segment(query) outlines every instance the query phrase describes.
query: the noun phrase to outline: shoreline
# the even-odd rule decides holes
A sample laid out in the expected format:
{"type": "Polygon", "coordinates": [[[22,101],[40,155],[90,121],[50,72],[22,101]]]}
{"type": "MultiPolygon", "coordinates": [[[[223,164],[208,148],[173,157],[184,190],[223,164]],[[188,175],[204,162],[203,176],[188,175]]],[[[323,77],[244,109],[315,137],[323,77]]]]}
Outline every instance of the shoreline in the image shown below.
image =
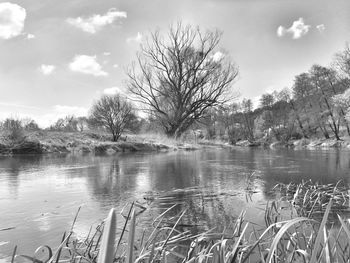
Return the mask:
{"type": "Polygon", "coordinates": [[[251,142],[247,140],[237,142],[235,146],[240,147],[262,147],[274,149],[279,148],[302,149],[300,148],[309,149],[329,149],[333,148],[344,149],[350,149],[350,142],[349,138],[339,140],[333,139],[320,139],[318,138],[308,139],[303,138],[305,139],[291,140],[287,142],[276,141],[272,142],[268,142],[257,141],[251,142]]]}
{"type": "Polygon", "coordinates": [[[181,150],[189,151],[193,150],[197,150],[201,148],[196,145],[188,143],[183,143],[171,141],[163,142],[160,140],[153,140],[139,136],[129,136],[128,140],[126,136],[122,140],[115,142],[109,140],[108,135],[104,135],[88,133],[68,132],[35,132],[28,135],[20,141],[9,143],[0,142],[0,156],[10,156],[30,154],[30,155],[37,154],[80,154],[111,155],[124,152],[165,152],[181,150]]]}
{"type": "Polygon", "coordinates": [[[178,141],[160,136],[140,135],[130,135],[123,137],[119,142],[113,142],[109,140],[109,136],[105,134],[98,134],[82,132],[43,132],[41,131],[28,134],[20,141],[10,143],[0,142],[0,156],[10,156],[28,154],[49,154],[53,153],[60,154],[90,154],[101,155],[105,154],[110,155],[126,152],[165,152],[182,150],[189,151],[198,150],[206,148],[219,148],[256,147],[261,148],[261,147],[273,149],[283,148],[298,149],[329,149],[333,148],[344,149],[350,149],[350,138],[347,137],[338,141],[334,139],[317,139],[319,138],[292,140],[287,142],[271,141],[270,142],[259,140],[251,142],[247,140],[238,141],[234,146],[223,141],[205,140],[201,140],[194,142],[178,141]]]}

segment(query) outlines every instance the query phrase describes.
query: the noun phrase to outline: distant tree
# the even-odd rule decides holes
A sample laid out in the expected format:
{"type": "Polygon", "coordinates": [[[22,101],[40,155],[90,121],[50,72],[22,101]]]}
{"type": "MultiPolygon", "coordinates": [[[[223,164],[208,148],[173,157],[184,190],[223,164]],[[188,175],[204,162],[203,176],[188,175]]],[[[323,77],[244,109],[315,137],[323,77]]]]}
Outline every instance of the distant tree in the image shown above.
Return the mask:
{"type": "Polygon", "coordinates": [[[337,106],[335,107],[339,107],[345,111],[345,119],[346,117],[347,121],[350,121],[350,88],[342,93],[334,96],[333,95],[332,101],[333,99],[333,104],[337,106]]]}
{"type": "Polygon", "coordinates": [[[141,130],[144,120],[136,115],[134,112],[131,112],[130,116],[130,120],[124,128],[133,133],[139,133],[141,130]]]}
{"type": "Polygon", "coordinates": [[[78,118],[72,115],[68,115],[63,118],[59,118],[55,123],[48,128],[51,130],[56,131],[73,132],[78,131],[78,122],[79,124],[78,118]]]}
{"type": "Polygon", "coordinates": [[[29,118],[25,118],[21,120],[22,125],[25,131],[26,130],[31,131],[35,131],[40,130],[39,126],[38,125],[33,119],[29,118]]]}
{"type": "Polygon", "coordinates": [[[77,131],[80,131],[81,132],[87,129],[88,129],[88,118],[84,116],[83,116],[76,118],[76,127],[77,131]]]}
{"type": "Polygon", "coordinates": [[[240,123],[241,123],[243,129],[243,133],[246,140],[247,139],[251,141],[254,141],[254,123],[253,108],[253,104],[251,100],[252,99],[243,99],[242,103],[241,104],[242,119],[240,123]]]}
{"type": "Polygon", "coordinates": [[[208,31],[203,33],[200,29],[178,23],[175,27],[171,27],[169,33],[163,37],[158,30],[152,34],[149,40],[141,46],[141,52],[137,54],[137,60],[128,71],[128,86],[136,101],[140,102],[145,106],[145,110],[157,120],[168,136],[178,137],[205,114],[209,109],[222,104],[232,98],[231,87],[238,74],[238,69],[229,59],[229,57],[219,52],[215,53],[222,35],[217,31],[212,32],[208,31]]]}
{"type": "Polygon", "coordinates": [[[1,132],[3,137],[11,143],[15,143],[24,139],[25,137],[22,123],[20,119],[12,118],[8,118],[6,119],[0,123],[1,132]]]}
{"type": "Polygon", "coordinates": [[[133,117],[133,112],[132,105],[128,102],[124,98],[117,94],[112,96],[104,96],[94,103],[91,110],[91,114],[90,118],[95,124],[100,125],[107,129],[112,135],[113,141],[118,141],[122,133],[127,125],[129,124],[133,117]]]}
{"type": "MultiPolygon", "coordinates": [[[[343,76],[343,78],[347,78],[349,80],[350,78],[350,44],[348,43],[347,43],[344,50],[340,52],[336,53],[334,61],[334,65],[337,71],[338,70],[343,76]]],[[[349,81],[348,82],[349,85],[349,81]]]]}
{"type": "Polygon", "coordinates": [[[322,113],[321,105],[320,100],[320,95],[318,91],[313,83],[310,73],[301,73],[295,77],[293,88],[293,98],[300,117],[307,125],[308,132],[312,134],[317,130],[315,129],[320,129],[327,140],[330,137],[327,129],[327,125],[326,120],[321,113],[322,113]]]}
{"type": "Polygon", "coordinates": [[[263,94],[260,99],[260,106],[263,107],[271,107],[273,104],[275,99],[273,94],[265,93],[267,94],[263,94]]]}
{"type": "Polygon", "coordinates": [[[325,67],[318,65],[313,65],[310,71],[310,75],[312,83],[316,91],[319,95],[319,105],[321,112],[321,116],[327,120],[328,125],[334,134],[337,140],[340,140],[339,133],[340,122],[341,118],[337,116],[337,115],[334,111],[335,107],[332,104],[330,98],[337,93],[334,88],[334,84],[336,81],[335,77],[335,73],[331,70],[325,67]]]}

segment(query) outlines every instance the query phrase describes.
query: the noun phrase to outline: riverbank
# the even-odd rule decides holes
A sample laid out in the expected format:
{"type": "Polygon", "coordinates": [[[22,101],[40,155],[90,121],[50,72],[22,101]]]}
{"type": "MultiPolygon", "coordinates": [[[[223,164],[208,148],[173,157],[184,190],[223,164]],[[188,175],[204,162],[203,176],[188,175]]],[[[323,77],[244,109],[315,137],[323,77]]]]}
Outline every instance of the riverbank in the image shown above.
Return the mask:
{"type": "Polygon", "coordinates": [[[218,140],[208,140],[184,141],[167,138],[165,135],[153,134],[127,135],[122,136],[118,142],[112,142],[108,134],[85,132],[65,132],[43,131],[27,132],[21,139],[14,141],[0,140],[0,155],[37,154],[58,153],[91,154],[113,154],[121,152],[142,152],[188,150],[196,150],[204,148],[214,148],[251,147],[288,148],[306,148],[310,149],[321,148],[339,148],[350,149],[350,137],[343,137],[342,140],[328,139],[317,139],[319,138],[292,140],[286,142],[258,140],[253,142],[246,140],[238,141],[234,146],[226,142],[218,140]]]}
{"type": "Polygon", "coordinates": [[[100,154],[112,154],[120,152],[136,152],[159,151],[192,150],[199,148],[197,146],[190,144],[178,142],[174,140],[155,138],[148,136],[142,136],[132,135],[124,136],[117,142],[110,141],[110,136],[107,134],[102,134],[83,132],[63,132],[41,131],[27,133],[21,140],[13,141],[0,141],[0,155],[34,154],[61,153],[66,153],[85,154],[89,153],[100,154]]]}
{"type": "Polygon", "coordinates": [[[247,140],[243,140],[236,143],[236,146],[247,147],[257,147],[280,148],[306,148],[310,149],[323,148],[327,149],[328,148],[339,148],[350,149],[350,137],[344,137],[340,140],[332,139],[323,139],[317,138],[307,139],[305,138],[297,140],[291,140],[287,142],[275,141],[267,141],[259,140],[251,142],[247,140]]]}

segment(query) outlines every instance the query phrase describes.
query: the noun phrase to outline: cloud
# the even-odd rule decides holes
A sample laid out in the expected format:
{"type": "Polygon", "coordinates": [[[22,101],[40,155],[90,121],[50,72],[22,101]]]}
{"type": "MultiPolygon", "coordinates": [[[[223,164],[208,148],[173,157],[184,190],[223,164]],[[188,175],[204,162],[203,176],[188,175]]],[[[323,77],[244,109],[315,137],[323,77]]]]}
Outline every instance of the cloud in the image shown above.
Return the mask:
{"type": "Polygon", "coordinates": [[[40,110],[41,108],[35,106],[31,106],[14,103],[2,102],[0,102],[0,106],[3,106],[17,108],[32,109],[36,109],[40,110]]]}
{"type": "Polygon", "coordinates": [[[9,39],[17,36],[21,34],[23,29],[26,16],[26,10],[22,7],[16,4],[14,4],[7,2],[3,2],[5,3],[0,3],[0,38],[7,39],[9,39]]]}
{"type": "Polygon", "coordinates": [[[61,105],[55,105],[53,108],[56,115],[62,117],[69,115],[73,115],[77,117],[84,116],[86,116],[88,113],[88,109],[84,107],[73,106],[61,105]]]}
{"type": "Polygon", "coordinates": [[[111,52],[103,52],[103,55],[106,56],[110,56],[111,54],[111,52]]]}
{"type": "Polygon", "coordinates": [[[103,90],[103,93],[106,95],[114,95],[118,93],[120,93],[120,89],[117,87],[113,87],[111,88],[107,88],[103,90]]]}
{"type": "Polygon", "coordinates": [[[107,76],[108,74],[107,72],[103,71],[101,66],[96,60],[96,56],[80,55],[76,55],[73,60],[69,65],[70,70],[81,73],[88,74],[95,76],[107,76]]]}
{"type": "Polygon", "coordinates": [[[54,65],[50,65],[42,64],[40,67],[40,69],[41,73],[45,75],[49,75],[52,74],[56,67],[54,65]]]}
{"type": "Polygon", "coordinates": [[[29,118],[34,119],[40,127],[44,128],[48,127],[56,122],[59,118],[63,118],[69,115],[73,115],[77,117],[87,116],[89,111],[88,108],[76,106],[61,105],[57,105],[53,106],[48,109],[45,109],[32,106],[24,105],[9,103],[5,102],[5,103],[0,102],[0,106],[10,107],[10,111],[2,110],[0,112],[0,120],[2,120],[9,117],[14,118],[20,118],[18,119],[29,118]],[[23,108],[27,111],[19,110],[23,108]],[[30,110],[33,113],[29,113],[30,110]]]}
{"type": "Polygon", "coordinates": [[[72,18],[68,18],[67,21],[70,24],[88,33],[94,34],[98,31],[100,30],[107,25],[111,24],[118,19],[125,18],[127,17],[127,13],[123,11],[117,11],[116,9],[112,8],[105,14],[104,15],[96,14],[86,18],[82,17],[72,18]]]}
{"type": "Polygon", "coordinates": [[[114,68],[118,68],[120,66],[118,64],[114,64],[113,67],[114,68]]]}
{"type": "Polygon", "coordinates": [[[286,30],[283,26],[279,26],[277,30],[277,35],[280,37],[284,36],[286,32],[286,30]]]}
{"type": "Polygon", "coordinates": [[[30,34],[27,34],[26,38],[29,39],[34,39],[35,37],[35,35],[28,33],[30,34]]]}
{"type": "Polygon", "coordinates": [[[88,114],[88,109],[84,107],[74,106],[60,105],[56,105],[49,109],[47,113],[43,115],[39,114],[29,116],[32,117],[39,125],[39,126],[44,128],[49,127],[49,126],[54,124],[59,118],[64,118],[64,117],[73,115],[76,117],[87,116],[88,114]]]}
{"type": "Polygon", "coordinates": [[[219,51],[215,52],[212,56],[212,58],[214,62],[218,62],[219,61],[225,57],[225,54],[219,51]]]}
{"type": "Polygon", "coordinates": [[[107,88],[103,90],[103,94],[108,95],[114,95],[118,94],[123,96],[127,98],[128,97],[128,93],[125,89],[118,87],[110,87],[112,88],[107,88]]]}
{"type": "Polygon", "coordinates": [[[294,21],[291,27],[290,28],[286,28],[282,26],[279,26],[277,30],[277,35],[280,37],[282,37],[288,34],[289,35],[291,35],[293,39],[298,39],[305,35],[310,31],[308,30],[312,27],[310,25],[306,25],[303,18],[299,18],[298,20],[294,21]]]}
{"type": "Polygon", "coordinates": [[[134,37],[130,37],[126,39],[126,42],[131,43],[131,42],[135,42],[140,43],[142,41],[143,37],[143,35],[139,32],[136,33],[138,34],[134,37]]]}
{"type": "Polygon", "coordinates": [[[324,24],[320,24],[316,26],[317,30],[321,33],[323,33],[324,32],[326,28],[324,24]]]}

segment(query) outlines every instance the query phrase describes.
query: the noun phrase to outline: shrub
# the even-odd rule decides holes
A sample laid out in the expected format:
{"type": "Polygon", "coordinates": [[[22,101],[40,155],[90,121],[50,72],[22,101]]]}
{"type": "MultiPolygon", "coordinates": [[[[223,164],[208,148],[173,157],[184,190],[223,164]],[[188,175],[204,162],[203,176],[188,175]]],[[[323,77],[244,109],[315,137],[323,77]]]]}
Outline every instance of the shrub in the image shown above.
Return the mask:
{"type": "Polygon", "coordinates": [[[25,138],[24,131],[21,120],[18,119],[8,118],[6,120],[1,123],[1,130],[3,138],[10,143],[14,143],[22,141],[25,138]]]}

